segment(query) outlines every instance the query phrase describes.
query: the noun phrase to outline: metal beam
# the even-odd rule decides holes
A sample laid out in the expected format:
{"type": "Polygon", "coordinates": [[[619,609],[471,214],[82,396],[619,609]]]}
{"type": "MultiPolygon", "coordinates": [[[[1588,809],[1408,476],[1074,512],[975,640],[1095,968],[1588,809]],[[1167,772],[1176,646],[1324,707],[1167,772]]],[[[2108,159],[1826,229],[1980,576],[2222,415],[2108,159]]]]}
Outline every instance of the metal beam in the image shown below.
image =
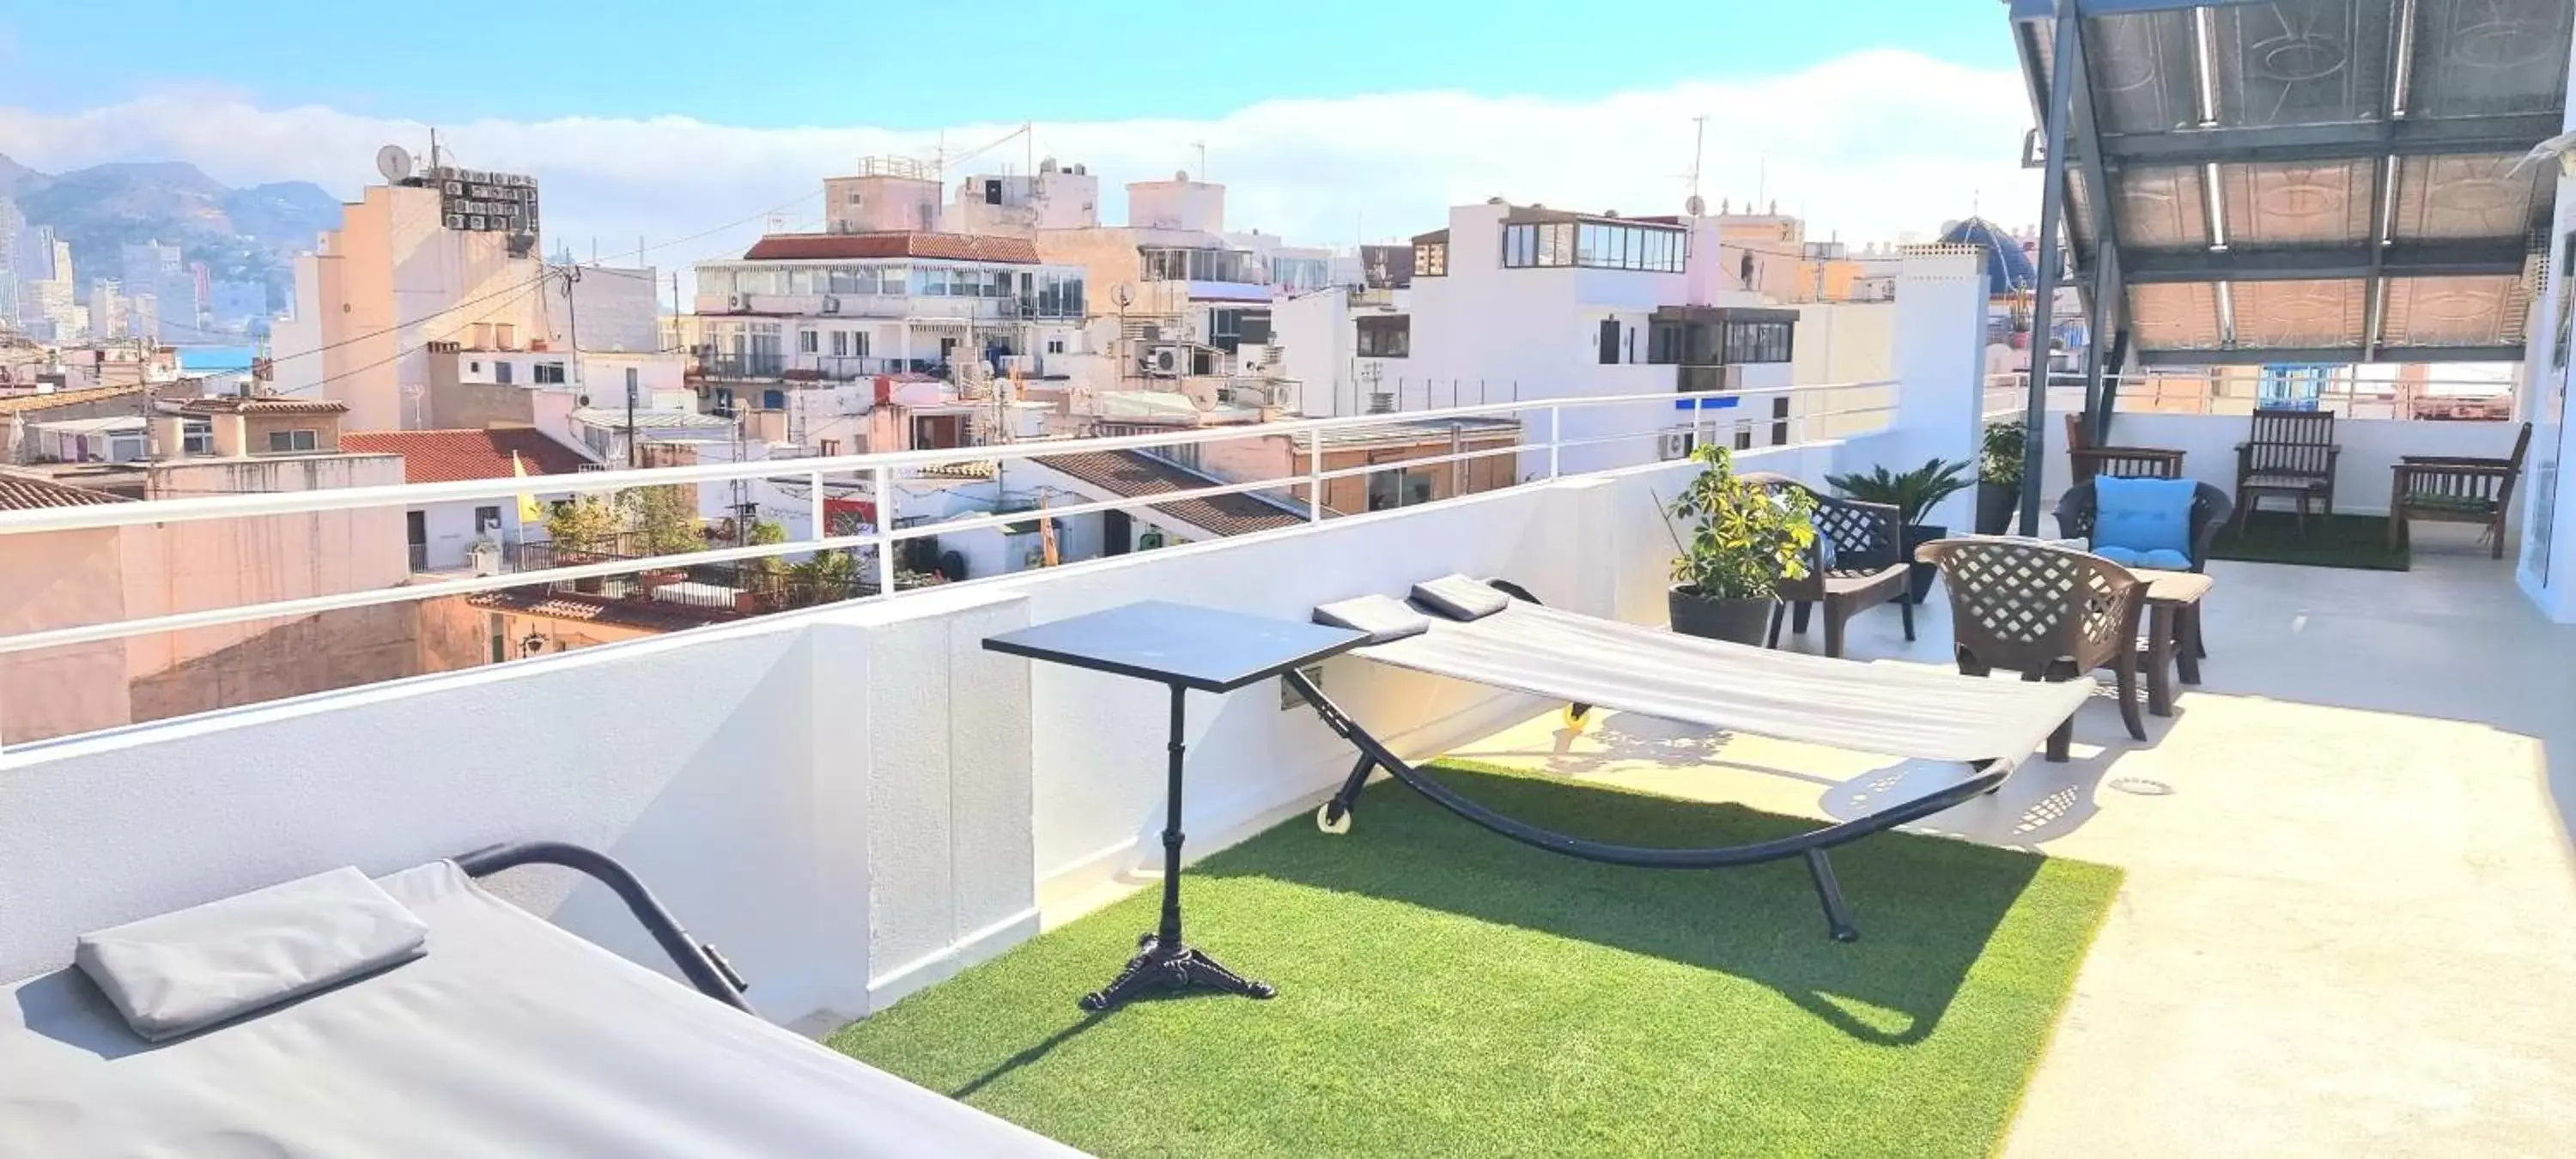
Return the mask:
{"type": "MultiPolygon", "coordinates": [[[[2220,350],[2143,350],[2135,352],[2136,364],[2142,368],[2284,364],[2350,364],[2364,362],[2360,346],[2339,347],[2263,348],[2243,347],[2220,350]]],[[[2522,362],[2526,356],[2523,345],[2503,346],[2419,346],[2381,347],[2370,361],[2381,363],[2522,362]]]]}
{"type": "Polygon", "coordinates": [[[2079,19],[2072,18],[2073,0],[2064,0],[2055,23],[2049,100],[2041,121],[2046,160],[2035,271],[2025,428],[2025,461],[2018,522],[2022,535],[2038,535],[2040,486],[2044,465],[2046,403],[2051,367],[2049,354],[2053,297],[2064,262],[2059,249],[2069,122],[2073,115],[2079,19]]]}
{"type": "Polygon", "coordinates": [[[2179,130],[2105,135],[2102,143],[2110,161],[2124,164],[2281,163],[2359,159],[2390,155],[2519,154],[2563,130],[2559,113],[2463,118],[2420,119],[2179,130]]]}
{"type": "MultiPolygon", "coordinates": [[[[2239,6],[2271,2],[2271,0],[2068,0],[2069,6],[2084,18],[2181,10],[2202,6],[2213,7],[2239,6]]],[[[2046,19],[2054,15],[2056,0],[2010,0],[2010,18],[2016,20],[2046,19]]]]}
{"type": "Polygon", "coordinates": [[[2375,277],[2449,277],[2523,274],[2528,256],[2528,242],[2519,237],[2508,239],[2475,239],[2397,243],[2384,248],[2368,242],[2352,246],[2267,249],[2232,249],[2223,253],[2196,249],[2129,250],[2122,254],[2124,280],[2131,285],[2236,281],[2308,280],[2365,280],[2375,277]]]}

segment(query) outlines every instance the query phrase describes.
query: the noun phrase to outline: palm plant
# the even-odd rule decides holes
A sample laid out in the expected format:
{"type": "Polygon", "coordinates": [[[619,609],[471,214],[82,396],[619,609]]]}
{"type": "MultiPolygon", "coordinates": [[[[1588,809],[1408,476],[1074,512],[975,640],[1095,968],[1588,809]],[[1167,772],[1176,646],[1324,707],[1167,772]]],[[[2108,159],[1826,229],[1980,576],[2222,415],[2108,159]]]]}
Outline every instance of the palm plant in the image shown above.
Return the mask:
{"type": "Polygon", "coordinates": [[[1896,507],[1901,523],[1911,526],[1922,524],[1923,517],[1947,499],[1974,485],[1974,479],[1965,476],[1971,465],[1964,461],[1946,461],[1935,457],[1914,470],[1896,474],[1883,465],[1875,467],[1867,474],[1826,475],[1826,482],[1847,497],[1860,501],[1896,507]]]}

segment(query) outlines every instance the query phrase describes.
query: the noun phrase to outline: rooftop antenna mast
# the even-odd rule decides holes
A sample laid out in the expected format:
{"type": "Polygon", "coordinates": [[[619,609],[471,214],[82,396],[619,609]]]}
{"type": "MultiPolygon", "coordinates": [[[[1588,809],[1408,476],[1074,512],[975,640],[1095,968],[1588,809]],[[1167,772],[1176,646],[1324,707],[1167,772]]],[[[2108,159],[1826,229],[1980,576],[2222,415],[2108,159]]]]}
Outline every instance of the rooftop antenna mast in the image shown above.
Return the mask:
{"type": "Polygon", "coordinates": [[[1206,143],[1203,138],[1189,143],[1197,152],[1197,171],[1201,182],[1209,180],[1206,159],[1206,143]]]}
{"type": "Polygon", "coordinates": [[[1691,198],[1696,201],[1700,198],[1705,132],[1708,116],[1702,113],[1692,118],[1695,128],[1694,160],[1689,174],[1691,198]]]}

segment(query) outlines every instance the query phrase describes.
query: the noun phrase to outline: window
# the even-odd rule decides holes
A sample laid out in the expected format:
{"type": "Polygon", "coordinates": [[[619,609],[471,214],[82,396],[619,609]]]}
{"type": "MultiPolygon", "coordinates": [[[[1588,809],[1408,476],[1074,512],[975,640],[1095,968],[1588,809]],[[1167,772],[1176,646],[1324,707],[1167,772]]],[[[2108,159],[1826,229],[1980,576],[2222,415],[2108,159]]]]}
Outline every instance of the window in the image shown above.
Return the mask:
{"type": "Polygon", "coordinates": [[[1668,227],[1605,221],[1510,223],[1504,229],[1504,263],[1507,268],[1544,268],[1570,266],[1675,273],[1684,271],[1687,246],[1684,233],[1668,227]]]}
{"type": "Polygon", "coordinates": [[[268,450],[273,453],[280,453],[317,450],[317,431],[307,429],[270,431],[268,435],[268,450]]]}
{"type": "Polygon", "coordinates": [[[1356,353],[1359,357],[1384,358],[1409,358],[1410,315],[1386,316],[1364,316],[1354,320],[1357,328],[1356,353]]]}
{"type": "Polygon", "coordinates": [[[1414,264],[1413,275],[1419,277],[1430,277],[1445,276],[1448,246],[1445,241],[1426,243],[1417,243],[1414,247],[1414,264]]]}
{"type": "Polygon", "coordinates": [[[812,354],[818,352],[818,332],[809,329],[798,331],[798,348],[800,353],[812,354]]]}
{"type": "Polygon", "coordinates": [[[1065,352],[1065,340],[1058,337],[1047,339],[1046,352],[1052,354],[1060,354],[1065,352]]]}
{"type": "Polygon", "coordinates": [[[822,439],[818,441],[818,453],[824,457],[834,457],[840,455],[840,441],[836,439],[822,439]]]}
{"type": "Polygon", "coordinates": [[[511,385],[514,380],[514,363],[496,361],[493,366],[494,382],[501,385],[511,385]]]}
{"type": "Polygon", "coordinates": [[[213,449],[211,422],[206,420],[189,420],[183,428],[183,451],[192,455],[211,454],[213,449]]]}
{"type": "Polygon", "coordinates": [[[535,364],[533,368],[533,381],[537,384],[561,384],[565,382],[565,364],[558,362],[545,362],[535,364]]]}
{"type": "Polygon", "coordinates": [[[1208,281],[1252,283],[1261,281],[1251,254],[1244,251],[1203,248],[1157,247],[1139,247],[1141,281],[1208,281]]]}
{"type": "Polygon", "coordinates": [[[869,334],[864,331],[849,332],[850,346],[850,355],[859,357],[866,357],[869,353],[869,334]]]}
{"type": "Polygon", "coordinates": [[[763,409],[774,411],[785,410],[785,392],[778,390],[765,390],[762,396],[762,403],[763,409]]]}
{"type": "Polygon", "coordinates": [[[832,352],[834,356],[847,356],[849,352],[847,348],[849,336],[847,332],[839,331],[833,331],[831,340],[832,352]]]}
{"type": "Polygon", "coordinates": [[[478,533],[499,528],[501,524],[501,510],[498,505],[476,507],[474,513],[475,527],[478,533]]]}
{"type": "Polygon", "coordinates": [[[624,385],[627,391],[631,395],[637,392],[640,386],[640,376],[639,369],[634,367],[627,367],[624,371],[624,385]]]}

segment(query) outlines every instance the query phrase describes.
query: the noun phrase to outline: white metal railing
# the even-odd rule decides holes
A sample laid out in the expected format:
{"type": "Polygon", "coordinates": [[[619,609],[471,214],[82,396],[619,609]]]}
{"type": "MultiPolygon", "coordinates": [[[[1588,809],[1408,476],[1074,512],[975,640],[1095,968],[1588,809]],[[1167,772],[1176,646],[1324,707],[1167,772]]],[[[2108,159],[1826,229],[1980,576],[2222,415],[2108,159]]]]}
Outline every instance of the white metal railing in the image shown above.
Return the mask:
{"type": "MultiPolygon", "coordinates": [[[[2277,400],[2263,396],[2260,367],[2211,367],[2186,370],[2129,372],[2105,378],[2117,384],[2116,412],[2216,415],[2248,415],[2258,406],[2298,406],[2356,419],[2504,421],[2513,418],[2518,384],[2512,380],[2452,378],[2409,380],[2360,378],[2347,367],[2314,384],[2317,389],[2277,400]]],[[[1989,421],[2021,416],[2027,406],[2028,372],[2015,371],[1987,376],[1984,412],[1989,421]]],[[[2077,410],[2083,407],[2087,377],[2081,373],[2051,372],[2046,397],[2051,410],[2077,410]]]]}
{"type": "MultiPolygon", "coordinates": [[[[970,447],[419,484],[198,497],[0,512],[0,544],[17,535],[486,501],[528,495],[603,494],[639,488],[761,480],[793,480],[809,487],[811,536],[783,543],[745,545],[468,577],[36,630],[0,636],[0,656],[125,638],[649,571],[845,549],[874,553],[875,599],[899,598],[892,546],[905,540],[1026,524],[1033,513],[1014,511],[897,526],[897,472],[925,472],[966,463],[1004,463],[1076,453],[1160,448],[1480,417],[1523,417],[1519,440],[1509,443],[1326,471],[1324,439],[1305,439],[1304,470],[1284,476],[1046,508],[1054,518],[1261,491],[1305,489],[1308,522],[1325,519],[1324,484],[1346,478],[1502,456],[1545,455],[1545,480],[1560,477],[1563,450],[1661,439],[1688,429],[1704,443],[1721,432],[1789,426],[1788,446],[1808,442],[1823,423],[1894,414],[1892,380],[1692,393],[1654,392],[1605,397],[1534,399],[1386,415],[1363,415],[1178,430],[1141,435],[980,445],[970,447]],[[826,479],[865,480],[879,505],[873,529],[833,536],[825,518],[826,479]],[[1564,437],[1566,411],[1656,405],[1661,420],[1641,430],[1577,438],[1564,437]],[[1813,406],[1786,416],[1747,412],[1741,401],[1790,397],[1827,401],[1857,391],[1888,392],[1886,400],[1850,407],[1813,406]],[[1536,441],[1527,416],[1544,411],[1547,438],[1536,441]]],[[[1651,444],[1638,463],[1658,457],[1651,444]]]]}

